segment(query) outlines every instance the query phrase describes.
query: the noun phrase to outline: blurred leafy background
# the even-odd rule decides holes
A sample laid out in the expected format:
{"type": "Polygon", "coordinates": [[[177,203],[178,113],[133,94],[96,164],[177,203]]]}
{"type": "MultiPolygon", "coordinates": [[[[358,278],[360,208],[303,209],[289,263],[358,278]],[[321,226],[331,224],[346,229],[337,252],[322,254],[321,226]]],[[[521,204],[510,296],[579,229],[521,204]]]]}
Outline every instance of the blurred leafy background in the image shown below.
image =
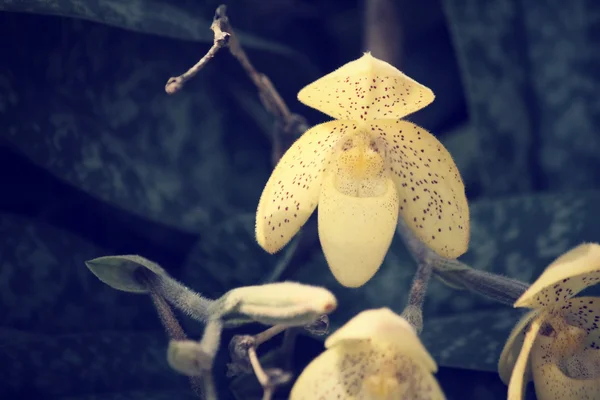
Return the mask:
{"type": "MultiPolygon", "coordinates": [[[[219,2],[184,0],[4,0],[0,2],[0,352],[2,398],[85,399],[150,399],[193,398],[186,379],[168,368],[165,357],[167,342],[149,298],[115,291],[99,282],[84,266],[84,260],[111,254],[140,254],[163,265],[174,276],[206,296],[215,297],[234,287],[264,282],[283,255],[269,256],[253,240],[254,210],[272,167],[270,137],[273,123],[240,65],[226,52],[222,52],[178,94],[169,97],[163,90],[167,79],[188,69],[212,44],[210,21],[219,2]]],[[[436,102],[408,118],[434,132],[453,154],[466,183],[472,214],[472,240],[469,252],[461,259],[473,266],[530,282],[559,254],[584,241],[600,241],[600,101],[597,94],[600,89],[600,3],[587,1],[457,0],[392,1],[395,11],[375,20],[389,27],[384,42],[402,71],[435,90],[436,102]]],[[[268,75],[292,110],[305,116],[311,125],[327,119],[295,101],[299,88],[358,56],[365,48],[367,1],[233,0],[227,3],[230,19],[256,69],[268,75]]],[[[437,376],[449,399],[506,399],[506,390],[494,369],[507,334],[520,314],[514,309],[432,282],[425,304],[423,340],[441,367],[437,376]]],[[[331,317],[333,330],[362,309],[385,306],[402,311],[415,267],[400,240],[396,238],[384,264],[373,280],[360,289],[345,289],[335,282],[325,263],[311,219],[292,260],[280,277],[326,286],[338,296],[340,307],[331,317]]],[[[227,342],[233,333],[259,331],[254,326],[226,334],[215,370],[222,399],[259,399],[260,389],[253,377],[226,379],[227,342]]],[[[320,340],[300,337],[295,358],[296,374],[323,349],[320,340]]],[[[183,321],[193,337],[199,335],[202,327],[183,321]]]]}

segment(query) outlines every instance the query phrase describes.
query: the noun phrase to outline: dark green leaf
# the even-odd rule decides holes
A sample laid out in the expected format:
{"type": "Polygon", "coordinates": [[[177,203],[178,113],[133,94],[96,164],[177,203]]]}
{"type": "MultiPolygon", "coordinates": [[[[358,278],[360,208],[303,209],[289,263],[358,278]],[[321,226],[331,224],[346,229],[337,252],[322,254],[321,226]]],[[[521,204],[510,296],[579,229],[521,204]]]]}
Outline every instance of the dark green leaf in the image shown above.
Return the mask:
{"type": "Polygon", "coordinates": [[[189,254],[182,271],[181,281],[188,286],[210,298],[218,298],[229,290],[239,287],[260,284],[270,271],[274,270],[276,263],[284,257],[285,250],[274,256],[262,250],[256,242],[254,230],[255,222],[255,214],[239,214],[224,221],[213,228],[210,235],[203,237],[189,254]]]}
{"type": "MultiPolygon", "coordinates": [[[[10,45],[4,50],[12,55],[0,67],[0,110],[9,117],[0,119],[0,129],[8,142],[36,164],[58,177],[96,197],[145,218],[195,233],[205,233],[221,215],[235,215],[241,208],[247,211],[255,208],[271,167],[269,160],[258,158],[267,142],[264,136],[253,137],[246,130],[242,130],[224,105],[223,92],[215,76],[221,76],[216,58],[177,95],[169,96],[163,90],[169,76],[180,73],[197,60],[195,55],[182,64],[181,53],[206,51],[189,44],[117,30],[106,26],[77,23],[69,21],[43,21],[49,33],[41,40],[37,37],[10,45]]],[[[0,22],[0,34],[27,36],[32,25],[4,27],[0,22]]]]}
{"type": "Polygon", "coordinates": [[[85,334],[35,335],[12,331],[1,336],[8,339],[7,345],[0,346],[0,364],[7,366],[0,381],[0,392],[4,395],[14,394],[6,398],[62,398],[69,396],[91,399],[108,399],[108,393],[115,393],[142,390],[159,393],[164,391],[179,390],[183,393],[189,386],[185,378],[171,370],[166,361],[167,340],[163,332],[125,332],[103,331],[85,334]],[[16,336],[12,339],[8,338],[12,335],[16,336]]]}
{"type": "MultiPolygon", "coordinates": [[[[0,11],[12,11],[61,16],[84,19],[143,33],[153,34],[178,39],[198,41],[212,43],[214,39],[213,33],[210,29],[215,9],[211,2],[193,2],[149,0],[88,0],[84,2],[76,2],[69,0],[20,0],[18,1],[4,1],[0,3],[0,11]]],[[[282,45],[235,30],[242,44],[251,48],[261,49],[287,55],[298,55],[293,51],[282,45]]]]}
{"type": "Polygon", "coordinates": [[[85,261],[106,252],[66,232],[41,223],[36,223],[20,217],[0,213],[0,306],[1,326],[37,332],[53,332],[57,333],[91,331],[102,329],[160,328],[159,321],[148,297],[119,292],[105,285],[85,268],[85,261]]]}
{"type": "Polygon", "coordinates": [[[600,2],[580,2],[577,6],[565,8],[557,7],[550,1],[539,1],[525,6],[520,0],[464,0],[442,2],[460,65],[469,106],[469,114],[474,128],[477,133],[480,156],[478,162],[482,188],[487,195],[520,192],[540,187],[545,190],[581,190],[598,187],[600,140],[597,127],[600,123],[600,106],[596,100],[600,85],[597,52],[588,51],[599,47],[600,38],[597,31],[600,2]]]}
{"type": "Polygon", "coordinates": [[[497,371],[498,358],[513,327],[525,311],[506,307],[499,307],[477,312],[457,314],[446,317],[425,319],[424,328],[421,338],[428,351],[433,355],[437,363],[446,367],[453,367],[489,371],[497,371]]]}
{"type": "Polygon", "coordinates": [[[171,400],[175,399],[180,400],[198,400],[198,396],[190,390],[180,389],[182,390],[146,390],[124,391],[117,393],[87,395],[83,396],[62,398],[62,400],[171,400]]]}

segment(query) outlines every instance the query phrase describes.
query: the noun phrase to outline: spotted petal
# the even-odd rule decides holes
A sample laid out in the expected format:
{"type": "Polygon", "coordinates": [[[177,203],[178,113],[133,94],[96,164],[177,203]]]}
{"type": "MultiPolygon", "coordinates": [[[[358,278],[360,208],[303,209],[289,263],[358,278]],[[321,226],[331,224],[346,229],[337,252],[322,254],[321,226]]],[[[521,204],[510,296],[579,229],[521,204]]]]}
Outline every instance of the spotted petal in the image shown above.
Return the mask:
{"type": "Polygon", "coordinates": [[[369,53],[365,53],[362,57],[345,65],[304,87],[298,94],[298,98],[301,102],[334,118],[361,121],[388,119],[393,120],[402,118],[430,104],[434,99],[434,94],[430,89],[407,76],[390,64],[373,57],[369,53]]]}
{"type": "Polygon", "coordinates": [[[300,375],[291,391],[290,400],[338,399],[343,400],[396,400],[401,399],[424,400],[443,400],[445,397],[433,375],[423,364],[404,353],[397,346],[397,342],[386,342],[373,339],[342,342],[327,350],[311,362],[300,375]]]}
{"type": "Polygon", "coordinates": [[[531,364],[537,398],[541,400],[565,400],[596,399],[600,398],[600,351],[596,348],[585,347],[588,334],[586,329],[567,325],[559,331],[549,336],[539,335],[537,339],[531,354],[531,364]]]}
{"type": "Polygon", "coordinates": [[[563,306],[555,307],[556,312],[563,313],[564,317],[568,324],[586,330],[586,339],[585,344],[587,349],[592,350],[600,350],[600,297],[583,296],[570,299],[563,306]]]}
{"type": "Polygon", "coordinates": [[[530,354],[539,332],[542,322],[542,318],[534,318],[528,330],[525,335],[524,342],[512,372],[508,389],[508,400],[522,400],[524,397],[524,391],[528,381],[526,378],[526,373],[530,360],[530,354]]]}
{"type": "Polygon", "coordinates": [[[470,235],[469,210],[463,181],[451,155],[435,137],[424,129],[408,121],[378,121],[370,124],[371,130],[387,142],[387,158],[389,162],[390,175],[397,187],[400,204],[400,216],[411,231],[432,250],[443,257],[456,258],[467,251],[470,235]]]}
{"type": "MultiPolygon", "coordinates": [[[[332,165],[325,178],[319,200],[318,219],[318,227],[320,240],[326,260],[335,278],[345,287],[359,287],[371,279],[381,265],[393,238],[398,215],[398,196],[392,180],[379,177],[364,179],[356,179],[354,170],[350,170],[348,166],[340,166],[340,163],[353,164],[369,164],[362,155],[354,158],[352,154],[343,154],[336,165],[332,165]]],[[[354,168],[371,170],[370,165],[354,168]]]]}
{"type": "Polygon", "coordinates": [[[565,400],[600,399],[600,381],[597,376],[595,379],[577,379],[571,378],[563,373],[557,365],[553,363],[544,363],[542,364],[534,364],[533,367],[536,395],[539,400],[565,400]]]}
{"type": "Polygon", "coordinates": [[[377,309],[372,309],[361,312],[351,319],[328,338],[325,343],[325,348],[331,348],[340,344],[345,341],[351,341],[362,340],[371,338],[380,339],[396,343],[401,352],[421,361],[428,371],[437,372],[437,365],[420,340],[412,326],[403,318],[392,311],[388,307],[377,309]]]}
{"type": "Polygon", "coordinates": [[[587,287],[594,285],[600,281],[600,246],[594,242],[577,246],[559,257],[547,267],[542,274],[515,303],[515,307],[526,307],[533,308],[551,306],[558,306],[564,303],[587,287]]]}
{"type": "Polygon", "coordinates": [[[285,153],[273,171],[264,189],[259,202],[256,217],[256,238],[260,246],[270,253],[275,253],[288,243],[312,214],[317,205],[323,173],[333,149],[339,139],[353,129],[351,125],[338,121],[330,121],[313,127],[304,133],[285,153]]]}
{"type": "MultiPolygon", "coordinates": [[[[528,330],[530,322],[536,317],[538,316],[539,312],[535,311],[531,311],[522,317],[513,329],[504,347],[499,359],[498,368],[500,377],[504,383],[508,385],[518,357],[522,349],[527,329],[528,330]]],[[[524,373],[524,381],[528,383],[531,379],[531,371],[530,371],[529,362],[524,373]]]]}

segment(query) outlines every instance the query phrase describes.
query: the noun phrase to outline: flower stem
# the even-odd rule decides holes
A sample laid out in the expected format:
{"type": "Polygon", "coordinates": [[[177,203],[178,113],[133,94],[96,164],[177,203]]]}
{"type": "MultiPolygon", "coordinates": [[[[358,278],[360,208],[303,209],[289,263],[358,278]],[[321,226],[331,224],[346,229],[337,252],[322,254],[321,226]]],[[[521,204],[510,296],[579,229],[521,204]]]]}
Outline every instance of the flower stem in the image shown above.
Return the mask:
{"type": "Polygon", "coordinates": [[[468,267],[464,269],[435,269],[435,274],[438,276],[446,283],[459,288],[468,290],[506,305],[512,306],[517,300],[528,288],[529,284],[518,280],[476,269],[468,267]]]}
{"type": "Polygon", "coordinates": [[[211,316],[210,307],[215,301],[204,297],[167,275],[161,275],[149,273],[144,273],[143,279],[152,287],[154,291],[173,305],[184,312],[193,319],[203,322],[209,320],[211,316]]]}
{"type": "Polygon", "coordinates": [[[415,286],[419,279],[419,275],[422,271],[423,265],[429,265],[435,275],[448,285],[458,289],[465,289],[501,303],[512,306],[516,301],[528,288],[529,284],[521,281],[473,268],[455,259],[447,259],[438,255],[429,248],[413,234],[404,222],[400,219],[397,231],[403,240],[410,254],[419,265],[409,300],[409,304],[405,313],[409,316],[413,313],[416,319],[420,314],[420,309],[422,305],[422,299],[419,299],[419,288],[415,286]],[[412,300],[414,307],[410,309],[412,300]],[[413,291],[415,291],[413,301],[413,291]]]}
{"type": "Polygon", "coordinates": [[[418,335],[420,334],[423,328],[423,322],[422,309],[428,285],[433,269],[432,263],[427,262],[419,263],[408,297],[408,303],[402,315],[415,329],[418,335]]]}
{"type": "MultiPolygon", "coordinates": [[[[168,303],[163,296],[159,288],[156,284],[158,280],[154,279],[157,275],[151,273],[147,270],[140,270],[138,278],[145,283],[149,289],[150,296],[154,304],[160,319],[168,335],[171,340],[186,340],[187,336],[182,328],[168,303]]],[[[190,377],[189,379],[191,387],[195,394],[202,399],[205,392],[203,383],[199,377],[190,377]]],[[[211,399],[208,395],[207,399],[211,399]]]]}

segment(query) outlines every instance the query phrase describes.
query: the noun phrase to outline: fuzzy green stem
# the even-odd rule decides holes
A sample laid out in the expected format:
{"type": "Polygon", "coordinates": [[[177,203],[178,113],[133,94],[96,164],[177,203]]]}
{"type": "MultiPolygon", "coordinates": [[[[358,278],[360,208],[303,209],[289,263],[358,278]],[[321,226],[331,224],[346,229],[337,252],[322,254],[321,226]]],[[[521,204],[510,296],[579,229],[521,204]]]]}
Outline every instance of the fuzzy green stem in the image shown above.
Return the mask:
{"type": "Polygon", "coordinates": [[[477,269],[468,268],[466,269],[458,269],[454,270],[436,269],[435,274],[441,278],[446,283],[459,288],[465,289],[506,305],[512,306],[527,289],[530,285],[521,281],[477,269]]]}
{"type": "MultiPolygon", "coordinates": [[[[150,296],[155,306],[160,319],[168,335],[171,340],[186,340],[187,336],[179,323],[170,306],[160,292],[155,284],[156,280],[151,278],[156,276],[156,275],[147,270],[141,270],[140,274],[138,278],[146,284],[149,289],[150,296]]],[[[189,379],[191,387],[195,394],[202,398],[204,393],[206,393],[206,388],[200,378],[196,377],[190,377],[189,379]]],[[[207,399],[214,399],[212,398],[207,396],[207,399]]]]}
{"type": "MultiPolygon", "coordinates": [[[[442,281],[450,286],[460,289],[465,289],[503,304],[512,306],[516,301],[528,288],[529,284],[520,281],[473,268],[455,259],[447,259],[438,255],[430,249],[411,232],[404,222],[400,219],[397,231],[402,238],[409,252],[419,266],[428,264],[432,266],[433,272],[442,281]]],[[[411,312],[416,313],[420,310],[420,306],[416,305],[411,312]]]]}
{"type": "Polygon", "coordinates": [[[211,306],[215,301],[205,298],[174,279],[167,275],[159,275],[142,269],[145,281],[149,282],[154,291],[159,294],[171,304],[181,310],[193,319],[204,322],[211,318],[211,306]]]}
{"type": "Polygon", "coordinates": [[[409,293],[407,306],[403,312],[402,315],[415,329],[418,334],[420,334],[423,328],[423,322],[422,309],[428,285],[433,269],[432,265],[426,262],[419,264],[409,293]]]}

